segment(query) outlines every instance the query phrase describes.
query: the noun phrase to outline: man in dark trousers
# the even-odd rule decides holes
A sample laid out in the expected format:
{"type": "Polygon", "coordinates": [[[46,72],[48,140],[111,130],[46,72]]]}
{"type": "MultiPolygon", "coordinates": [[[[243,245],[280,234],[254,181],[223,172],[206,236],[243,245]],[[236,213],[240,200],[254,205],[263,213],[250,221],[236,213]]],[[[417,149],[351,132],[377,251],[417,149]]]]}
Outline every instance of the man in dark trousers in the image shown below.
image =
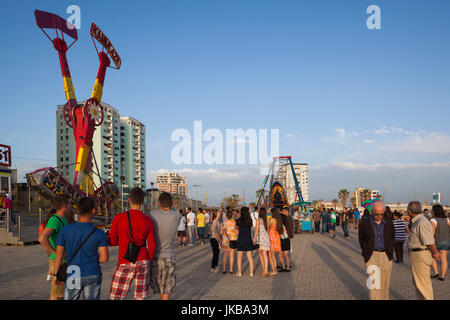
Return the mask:
{"type": "Polygon", "coordinates": [[[370,217],[360,223],[359,233],[358,231],[360,245],[369,276],[367,283],[369,291],[370,300],[389,300],[389,293],[395,237],[395,231],[393,223],[390,219],[385,219],[383,216],[385,212],[385,206],[381,201],[377,201],[372,205],[370,217]]]}

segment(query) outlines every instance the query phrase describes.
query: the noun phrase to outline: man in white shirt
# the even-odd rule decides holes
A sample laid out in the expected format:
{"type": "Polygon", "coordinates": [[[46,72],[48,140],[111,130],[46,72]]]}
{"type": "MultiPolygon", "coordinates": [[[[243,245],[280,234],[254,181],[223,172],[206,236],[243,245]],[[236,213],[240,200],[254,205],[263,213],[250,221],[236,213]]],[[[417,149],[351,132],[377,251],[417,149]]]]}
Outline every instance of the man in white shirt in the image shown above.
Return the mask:
{"type": "Polygon", "coordinates": [[[188,213],[186,217],[187,219],[187,232],[189,240],[189,245],[187,245],[191,247],[194,246],[195,238],[195,233],[197,221],[196,222],[196,217],[195,213],[193,213],[191,208],[189,206],[188,211],[188,213]]]}
{"type": "Polygon", "coordinates": [[[254,234],[256,225],[256,222],[259,216],[259,209],[256,205],[250,215],[252,220],[252,227],[251,232],[252,230],[252,235],[254,234]]]}

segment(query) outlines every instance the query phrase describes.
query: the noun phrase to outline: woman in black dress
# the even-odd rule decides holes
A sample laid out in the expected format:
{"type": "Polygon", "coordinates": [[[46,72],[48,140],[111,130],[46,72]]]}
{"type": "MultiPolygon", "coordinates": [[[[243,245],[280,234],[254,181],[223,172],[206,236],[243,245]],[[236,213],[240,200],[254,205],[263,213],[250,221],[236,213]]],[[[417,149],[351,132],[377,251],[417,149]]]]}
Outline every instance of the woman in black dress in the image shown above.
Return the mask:
{"type": "Polygon", "coordinates": [[[239,231],[237,242],[238,260],[238,271],[237,275],[242,277],[242,261],[243,253],[246,252],[247,258],[249,262],[250,276],[253,277],[253,269],[254,265],[252,255],[252,250],[254,249],[253,242],[251,235],[252,220],[250,214],[248,206],[241,208],[240,217],[238,221],[239,231]]]}

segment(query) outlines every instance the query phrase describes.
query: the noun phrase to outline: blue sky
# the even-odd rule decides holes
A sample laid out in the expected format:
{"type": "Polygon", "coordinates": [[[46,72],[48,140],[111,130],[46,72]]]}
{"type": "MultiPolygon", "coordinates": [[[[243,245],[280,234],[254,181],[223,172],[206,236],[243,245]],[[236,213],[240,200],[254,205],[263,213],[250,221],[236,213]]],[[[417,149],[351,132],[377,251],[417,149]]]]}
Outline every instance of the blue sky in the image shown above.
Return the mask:
{"type": "Polygon", "coordinates": [[[409,201],[416,189],[425,198],[431,192],[443,192],[445,203],[450,192],[450,130],[448,124],[450,117],[450,46],[448,42],[450,27],[449,1],[378,1],[348,0],[343,1],[257,0],[164,0],[124,2],[96,1],[26,1],[2,3],[0,36],[3,42],[0,52],[0,105],[5,117],[0,128],[1,143],[12,144],[14,164],[22,173],[54,163],[56,148],[55,125],[56,105],[65,102],[57,53],[34,22],[33,9],[49,11],[67,18],[66,8],[74,3],[81,8],[81,28],[78,42],[67,53],[78,100],[83,100],[90,95],[99,64],[89,34],[90,23],[94,21],[111,39],[123,61],[121,70],[107,70],[103,100],[117,108],[121,115],[135,117],[147,125],[147,168],[150,181],[159,169],[176,169],[188,176],[189,182],[201,184],[199,194],[207,190],[212,204],[216,203],[225,193],[241,193],[244,188],[250,199],[264,179],[248,166],[173,165],[169,154],[175,145],[169,137],[176,128],[186,128],[192,132],[194,120],[202,120],[204,128],[231,129],[280,129],[280,152],[294,156],[294,161],[310,163],[310,191],[312,199],[336,199],[338,189],[364,186],[385,190],[387,201],[409,201]],[[371,3],[381,7],[381,30],[368,30],[366,9],[371,3]]]}

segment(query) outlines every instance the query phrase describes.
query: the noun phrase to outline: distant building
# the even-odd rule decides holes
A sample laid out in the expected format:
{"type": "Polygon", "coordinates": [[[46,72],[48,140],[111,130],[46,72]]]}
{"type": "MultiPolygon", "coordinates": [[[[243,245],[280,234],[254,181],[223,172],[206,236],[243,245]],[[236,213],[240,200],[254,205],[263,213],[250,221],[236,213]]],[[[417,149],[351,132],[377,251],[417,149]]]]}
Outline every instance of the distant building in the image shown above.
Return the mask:
{"type": "Polygon", "coordinates": [[[370,191],[370,195],[368,200],[372,200],[380,197],[378,190],[371,190],[370,188],[366,188],[358,187],[353,191],[352,198],[353,196],[356,200],[356,205],[358,206],[362,206],[362,204],[364,201],[363,195],[363,191],[366,189],[370,191]]]}
{"type": "MultiPolygon", "coordinates": [[[[296,192],[295,182],[292,174],[292,170],[289,163],[280,166],[279,173],[280,180],[285,181],[284,187],[288,203],[292,204],[301,200],[297,196],[297,190],[296,192]]],[[[293,163],[295,173],[304,202],[309,202],[309,187],[308,168],[308,164],[304,163],[293,163]]]]}
{"type": "Polygon", "coordinates": [[[433,193],[432,196],[432,203],[433,205],[437,204],[441,204],[441,193],[433,193]]]}
{"type": "MultiPolygon", "coordinates": [[[[121,117],[117,110],[105,102],[101,102],[104,113],[104,119],[102,124],[98,127],[96,127],[93,138],[93,159],[92,168],[95,173],[100,172],[102,180],[94,173],[93,178],[94,184],[98,187],[106,180],[114,183],[121,188],[121,177],[124,176],[124,191],[126,192],[136,186],[145,189],[146,185],[145,164],[145,126],[138,121],[130,117],[121,117]]],[[[69,183],[73,183],[76,151],[76,145],[72,130],[66,123],[63,116],[63,105],[59,105],[56,112],[57,132],[57,162],[58,170],[69,183]]]]}
{"type": "Polygon", "coordinates": [[[381,197],[380,196],[380,195],[378,190],[372,190],[371,193],[371,200],[373,200],[381,197]]]}
{"type": "Polygon", "coordinates": [[[120,117],[120,135],[121,147],[120,145],[122,174],[125,178],[125,184],[130,189],[134,187],[146,188],[146,176],[145,169],[146,165],[145,148],[145,127],[142,123],[135,119],[130,117],[120,117]]]}
{"type": "Polygon", "coordinates": [[[171,172],[164,174],[160,174],[156,176],[156,188],[160,190],[160,191],[164,191],[174,195],[180,195],[186,197],[188,196],[187,191],[187,181],[185,176],[181,176],[175,172],[171,172]]]}

